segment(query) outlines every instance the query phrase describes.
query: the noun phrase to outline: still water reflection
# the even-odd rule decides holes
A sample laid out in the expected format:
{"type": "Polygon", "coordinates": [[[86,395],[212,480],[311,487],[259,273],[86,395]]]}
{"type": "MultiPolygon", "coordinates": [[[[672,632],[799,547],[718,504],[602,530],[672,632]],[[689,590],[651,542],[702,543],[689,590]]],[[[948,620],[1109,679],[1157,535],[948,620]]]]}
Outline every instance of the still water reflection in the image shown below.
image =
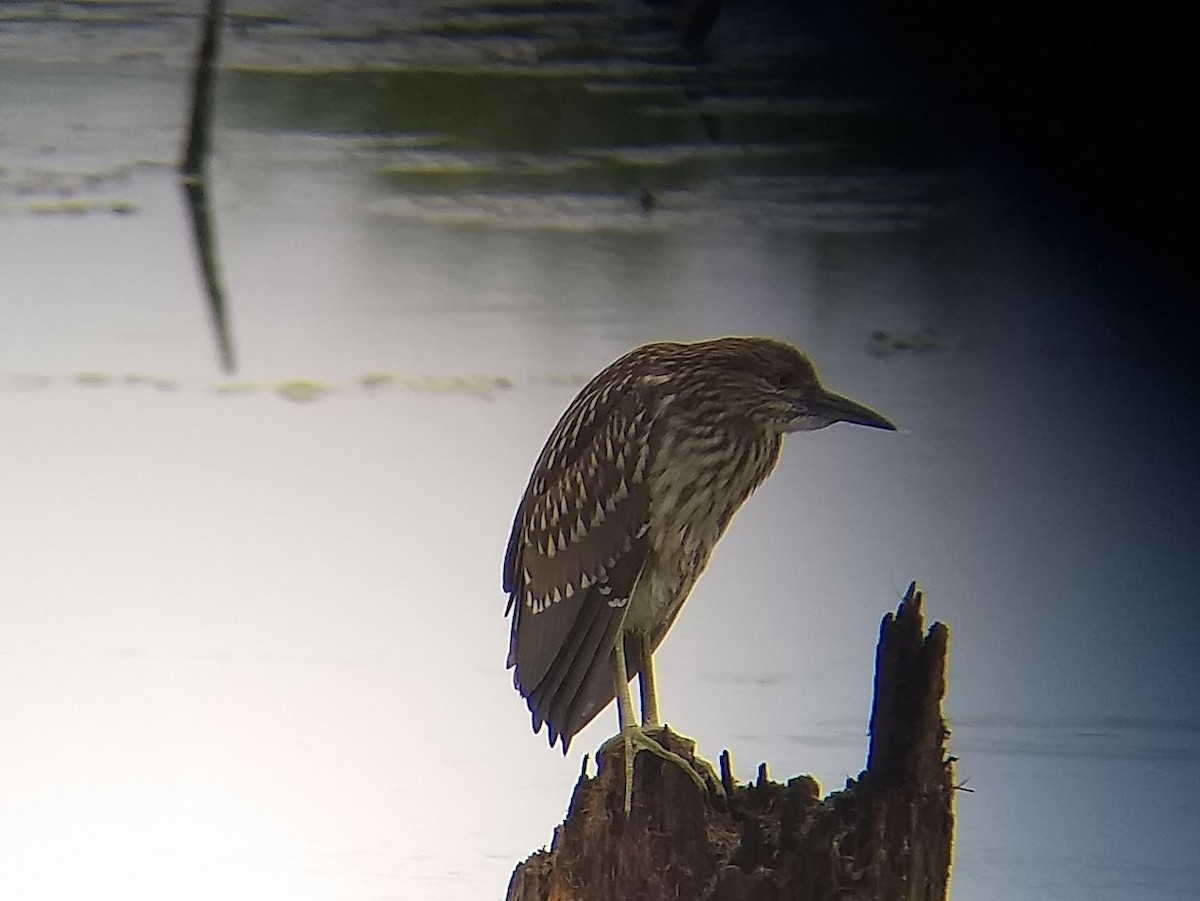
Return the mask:
{"type": "Polygon", "coordinates": [[[816,91],[801,67],[729,72],[724,93],[671,66],[612,72],[578,65],[536,74],[231,72],[223,82],[211,189],[240,371],[222,374],[193,265],[173,160],[184,74],[138,61],[90,66],[3,64],[0,151],[0,261],[6,284],[0,336],[0,405],[6,425],[0,528],[0,886],[9,898],[497,898],[515,861],[550,838],[584,754],[614,727],[601,715],[565,762],[536,737],[502,667],[507,637],[498,569],[512,511],[541,442],[584,377],[639,341],[744,332],[782,335],[808,348],[830,383],[888,413],[903,429],[892,437],[841,428],[790,440],[779,472],[743,512],[659,656],[664,712],[711,756],[729,746],[744,775],[761,759],[778,775],[810,770],[830,789],[861,768],[876,624],[912,577],[923,581],[929,612],[953,627],[949,711],[960,772],[975,791],[959,798],[956,898],[1192,898],[1200,882],[1191,812],[1200,800],[1200,649],[1187,617],[1197,599],[1195,431],[1174,341],[1139,297],[1059,225],[991,175],[949,162],[923,143],[913,118],[855,92],[816,91]]]}

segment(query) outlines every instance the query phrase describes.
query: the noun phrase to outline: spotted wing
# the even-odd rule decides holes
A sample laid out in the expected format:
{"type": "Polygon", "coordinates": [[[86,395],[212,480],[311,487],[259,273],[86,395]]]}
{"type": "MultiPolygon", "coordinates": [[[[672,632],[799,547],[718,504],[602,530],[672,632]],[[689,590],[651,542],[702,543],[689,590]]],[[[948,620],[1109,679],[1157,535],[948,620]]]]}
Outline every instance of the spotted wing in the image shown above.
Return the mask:
{"type": "Polygon", "coordinates": [[[560,739],[565,753],[571,738],[613,699],[613,647],[647,555],[648,506],[647,476],[650,416],[634,372],[615,370],[619,362],[585,387],[557,425],[539,459],[519,509],[506,555],[504,579],[512,618],[508,666],[515,669],[514,684],[528,702],[535,732],[546,723],[551,744],[560,739]]]}

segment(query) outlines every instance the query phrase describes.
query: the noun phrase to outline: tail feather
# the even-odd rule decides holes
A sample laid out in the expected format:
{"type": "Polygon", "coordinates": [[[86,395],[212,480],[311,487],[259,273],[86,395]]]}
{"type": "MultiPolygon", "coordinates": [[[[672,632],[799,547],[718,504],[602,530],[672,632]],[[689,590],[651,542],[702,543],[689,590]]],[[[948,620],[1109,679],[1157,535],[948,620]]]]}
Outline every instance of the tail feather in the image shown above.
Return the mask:
{"type": "Polygon", "coordinates": [[[579,612],[543,677],[526,695],[533,718],[534,731],[539,731],[542,724],[548,725],[550,745],[560,740],[565,754],[572,737],[586,725],[613,697],[611,682],[611,659],[613,644],[623,619],[623,610],[611,608],[600,598],[586,598],[579,606],[579,612]],[[591,697],[593,703],[585,708],[579,702],[591,697]],[[597,689],[602,694],[607,684],[607,698],[597,696],[597,689]]]}

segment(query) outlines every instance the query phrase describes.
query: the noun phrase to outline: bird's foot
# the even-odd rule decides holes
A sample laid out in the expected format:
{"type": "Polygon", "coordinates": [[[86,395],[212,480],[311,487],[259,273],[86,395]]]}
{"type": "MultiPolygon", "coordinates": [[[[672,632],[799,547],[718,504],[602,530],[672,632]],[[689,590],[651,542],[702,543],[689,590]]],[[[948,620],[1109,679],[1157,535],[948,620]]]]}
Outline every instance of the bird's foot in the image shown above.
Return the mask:
{"type": "Polygon", "coordinates": [[[663,736],[664,741],[659,744],[671,743],[686,746],[686,756],[677,754],[685,763],[691,777],[708,793],[725,801],[727,796],[723,783],[716,770],[710,762],[696,754],[696,741],[672,730],[665,724],[660,727],[647,730],[648,733],[663,736]]]}
{"type": "Polygon", "coordinates": [[[634,758],[639,751],[647,751],[667,762],[677,765],[704,792],[725,798],[725,791],[712,765],[706,761],[694,755],[695,742],[678,735],[665,726],[648,730],[636,725],[630,725],[604,743],[600,749],[601,755],[619,745],[623,748],[624,776],[624,792],[623,807],[626,817],[630,814],[631,808],[634,758]],[[687,744],[690,760],[670,749],[654,735],[660,735],[667,742],[681,740],[687,744]]]}

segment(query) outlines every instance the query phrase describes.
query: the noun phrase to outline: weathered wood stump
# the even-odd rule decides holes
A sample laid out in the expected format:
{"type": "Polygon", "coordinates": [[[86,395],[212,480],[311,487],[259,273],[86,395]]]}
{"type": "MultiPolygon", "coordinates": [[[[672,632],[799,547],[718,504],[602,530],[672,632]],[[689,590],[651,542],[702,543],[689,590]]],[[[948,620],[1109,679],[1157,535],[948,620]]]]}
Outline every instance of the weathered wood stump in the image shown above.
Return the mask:
{"type": "MultiPolygon", "coordinates": [[[[623,810],[623,753],[619,745],[599,758],[596,777],[580,774],[565,821],[556,829],[551,849],[536,852],[513,871],[507,901],[761,901],[851,899],[866,901],[942,901],[948,896],[953,834],[954,767],[944,745],[949,734],[942,714],[948,630],[937,622],[925,633],[921,594],[913,583],[895,613],[883,617],[877,651],[867,770],[822,800],[816,780],[800,775],[781,785],[769,779],[763,764],[754,783],[736,784],[727,752],[721,756],[721,778],[728,799],[702,792],[678,767],[645,752],[635,758],[632,810],[627,818],[623,810]]],[[[692,743],[668,731],[662,743],[691,761],[695,759],[692,743]]]]}

